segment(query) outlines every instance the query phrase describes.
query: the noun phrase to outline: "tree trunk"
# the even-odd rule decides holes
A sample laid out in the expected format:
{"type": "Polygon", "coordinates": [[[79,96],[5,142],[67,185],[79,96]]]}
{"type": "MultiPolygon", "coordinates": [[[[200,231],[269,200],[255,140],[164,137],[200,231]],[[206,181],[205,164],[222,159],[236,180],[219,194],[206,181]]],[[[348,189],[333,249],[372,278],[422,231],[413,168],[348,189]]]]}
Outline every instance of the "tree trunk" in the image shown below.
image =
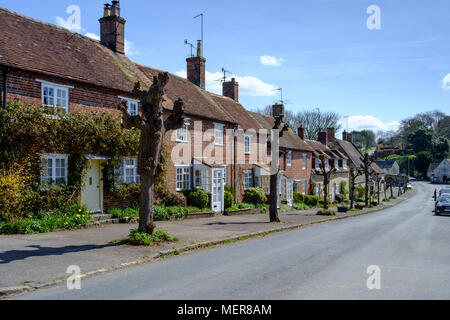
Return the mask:
{"type": "Polygon", "coordinates": [[[270,176],[270,206],[269,208],[270,222],[280,222],[278,215],[278,199],[279,195],[278,188],[278,174],[274,174],[270,176]]]}
{"type": "Polygon", "coordinates": [[[390,184],[390,188],[391,198],[393,197],[393,190],[392,181],[390,184]]]}
{"type": "Polygon", "coordinates": [[[355,185],[355,177],[353,173],[354,172],[350,172],[350,209],[353,209],[354,207],[354,203],[355,185]]]}
{"type": "Polygon", "coordinates": [[[324,209],[328,209],[328,187],[329,183],[328,181],[324,181],[324,209]]]}
{"type": "Polygon", "coordinates": [[[367,173],[365,175],[365,207],[368,207],[369,201],[369,185],[368,187],[369,177],[367,173]]]}
{"type": "Polygon", "coordinates": [[[154,195],[153,191],[154,187],[154,177],[149,175],[141,176],[141,190],[140,194],[139,215],[139,226],[138,231],[147,233],[152,234],[155,227],[153,220],[153,211],[154,195]]]}

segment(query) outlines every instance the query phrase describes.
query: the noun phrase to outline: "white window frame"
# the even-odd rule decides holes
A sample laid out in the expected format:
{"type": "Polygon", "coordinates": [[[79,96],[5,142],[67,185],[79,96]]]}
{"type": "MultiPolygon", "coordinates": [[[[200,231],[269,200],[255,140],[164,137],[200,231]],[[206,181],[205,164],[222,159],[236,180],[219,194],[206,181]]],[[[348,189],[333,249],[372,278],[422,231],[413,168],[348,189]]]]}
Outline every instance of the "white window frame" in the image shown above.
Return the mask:
{"type": "Polygon", "coordinates": [[[315,168],[316,170],[320,170],[320,159],[319,158],[315,158],[315,168]]]}
{"type": "Polygon", "coordinates": [[[194,187],[197,188],[201,189],[208,193],[208,194],[211,193],[212,179],[212,172],[211,168],[199,168],[194,170],[194,187]],[[201,173],[198,176],[197,173],[201,173]],[[199,181],[197,181],[197,178],[199,178],[199,181]]]}
{"type": "Polygon", "coordinates": [[[177,165],[175,166],[176,170],[176,190],[179,191],[186,190],[190,190],[191,188],[191,179],[192,169],[191,165],[177,165]],[[179,181],[179,175],[181,175],[182,179],[183,180],[179,181]],[[183,185],[180,189],[179,184],[183,185]],[[186,174],[188,178],[186,180],[185,178],[186,174]],[[181,170],[181,174],[179,174],[179,170],[181,170]],[[185,183],[187,182],[187,188],[185,184],[185,183]]]}
{"type": "Polygon", "coordinates": [[[339,164],[337,159],[334,159],[334,166],[335,168],[339,168],[339,164]]]}
{"type": "Polygon", "coordinates": [[[252,139],[251,135],[245,135],[244,138],[244,148],[245,154],[251,154],[251,137],[252,139]]]}
{"type": "Polygon", "coordinates": [[[219,146],[223,146],[224,144],[224,124],[214,123],[214,129],[215,145],[219,146]],[[220,134],[217,133],[221,132],[220,133],[220,134]]]}
{"type": "Polygon", "coordinates": [[[64,178],[64,184],[68,184],[68,157],[70,157],[66,154],[46,154],[42,156],[41,157],[41,163],[45,160],[51,160],[52,162],[52,171],[51,176],[48,176],[48,172],[47,168],[43,168],[42,172],[41,173],[41,185],[44,186],[48,186],[43,182],[48,181],[48,177],[49,179],[50,177],[51,181],[48,185],[62,184],[60,183],[56,183],[56,179],[59,178],[64,178]],[[64,160],[64,176],[56,176],[56,169],[57,171],[56,162],[58,160],[64,160]]]}
{"type": "Polygon", "coordinates": [[[176,130],[176,141],[186,143],[184,142],[189,142],[189,131],[190,119],[188,118],[187,117],[184,121],[184,126],[176,130]]]}
{"type": "Polygon", "coordinates": [[[127,102],[127,106],[128,114],[131,116],[135,116],[139,115],[139,105],[140,101],[139,100],[125,97],[119,96],[120,99],[127,102]],[[135,109],[133,113],[131,106],[134,105],[135,105],[135,109]]]}
{"type": "Polygon", "coordinates": [[[306,179],[303,179],[302,182],[302,194],[305,195],[306,195],[307,182],[306,179]]]}
{"type": "Polygon", "coordinates": [[[286,162],[287,166],[292,166],[292,150],[288,150],[286,153],[286,162]]]}
{"type": "Polygon", "coordinates": [[[347,160],[345,159],[343,159],[343,168],[346,169],[347,169],[347,160]]]}
{"type": "Polygon", "coordinates": [[[129,184],[136,183],[140,182],[140,176],[138,173],[138,161],[137,157],[133,157],[135,158],[123,158],[120,160],[120,164],[118,177],[119,183],[124,184],[129,184]],[[133,170],[133,174],[128,176],[127,172],[127,168],[128,170],[132,169],[133,170]],[[126,164],[127,161],[131,161],[134,163],[130,164],[126,164]],[[131,181],[127,181],[127,177],[131,177],[131,181]]]}
{"type": "Polygon", "coordinates": [[[331,159],[326,159],[325,164],[325,170],[328,170],[329,168],[331,159]]]}
{"type": "Polygon", "coordinates": [[[247,190],[253,187],[253,174],[252,170],[244,170],[244,190],[247,190]]]}
{"type": "Polygon", "coordinates": [[[302,158],[302,169],[305,170],[307,169],[307,154],[305,153],[303,153],[302,158]]]}
{"type": "Polygon", "coordinates": [[[70,112],[69,111],[70,99],[69,93],[69,89],[74,88],[73,86],[62,85],[42,80],[37,79],[35,80],[41,83],[41,99],[42,105],[47,107],[51,107],[55,109],[59,107],[66,113],[70,112]],[[45,103],[45,89],[47,89],[47,93],[51,88],[53,91],[53,103],[45,103]],[[65,104],[63,105],[58,105],[58,91],[63,92],[65,95],[65,104]]]}

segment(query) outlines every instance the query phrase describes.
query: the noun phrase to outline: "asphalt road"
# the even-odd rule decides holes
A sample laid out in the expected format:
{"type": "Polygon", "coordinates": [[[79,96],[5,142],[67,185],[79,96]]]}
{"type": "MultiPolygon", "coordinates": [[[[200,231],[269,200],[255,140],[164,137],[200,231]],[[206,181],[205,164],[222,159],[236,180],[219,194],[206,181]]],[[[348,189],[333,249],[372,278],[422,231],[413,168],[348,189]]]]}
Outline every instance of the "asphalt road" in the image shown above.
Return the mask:
{"type": "Polygon", "coordinates": [[[69,291],[65,285],[41,290],[14,297],[18,299],[450,299],[450,216],[434,216],[432,196],[434,186],[423,183],[414,183],[417,193],[414,197],[390,209],[380,212],[309,227],[302,229],[183,255],[82,280],[80,290],[69,291]],[[380,268],[380,289],[368,290],[367,285],[367,268],[373,264],[380,268]]]}

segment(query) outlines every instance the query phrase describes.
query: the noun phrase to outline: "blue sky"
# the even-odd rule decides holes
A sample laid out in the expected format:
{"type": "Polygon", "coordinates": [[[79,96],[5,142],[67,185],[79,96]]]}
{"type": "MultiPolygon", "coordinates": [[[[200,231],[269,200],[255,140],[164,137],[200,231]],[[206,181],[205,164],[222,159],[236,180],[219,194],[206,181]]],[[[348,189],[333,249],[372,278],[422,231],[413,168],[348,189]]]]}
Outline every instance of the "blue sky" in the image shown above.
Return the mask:
{"type": "MultiPolygon", "coordinates": [[[[126,38],[129,42],[128,55],[134,61],[181,75],[185,72],[189,48],[182,43],[187,39],[194,44],[200,37],[200,20],[192,18],[201,12],[205,14],[204,54],[207,59],[207,84],[209,91],[220,91],[220,71],[223,66],[236,76],[241,85],[240,102],[249,109],[273,104],[280,97],[274,88],[282,87],[288,110],[294,111],[317,108],[335,111],[344,116],[350,116],[350,129],[391,129],[396,127],[397,121],[420,112],[436,109],[448,112],[450,95],[450,0],[385,1],[381,0],[308,0],[288,1],[278,0],[241,1],[193,0],[189,1],[173,0],[157,1],[121,0],[122,16],[127,19],[126,38]],[[365,24],[370,15],[366,11],[370,5],[378,5],[381,11],[381,30],[369,30],[365,24]]],[[[102,15],[104,0],[61,0],[57,1],[1,0],[0,5],[17,12],[46,22],[59,24],[71,15],[66,12],[67,6],[76,5],[81,9],[81,33],[99,34],[98,18],[102,15]]]]}

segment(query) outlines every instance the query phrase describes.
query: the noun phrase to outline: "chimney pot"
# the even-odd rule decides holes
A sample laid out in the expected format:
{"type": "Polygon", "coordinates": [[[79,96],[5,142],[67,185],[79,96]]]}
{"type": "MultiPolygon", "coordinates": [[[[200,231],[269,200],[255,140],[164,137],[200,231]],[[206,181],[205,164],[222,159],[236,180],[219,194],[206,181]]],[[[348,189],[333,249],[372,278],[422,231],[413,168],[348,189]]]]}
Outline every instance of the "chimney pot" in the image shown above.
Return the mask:
{"type": "Polygon", "coordinates": [[[110,4],[108,3],[107,2],[104,6],[104,17],[107,17],[111,15],[111,13],[110,4]]]}
{"type": "Polygon", "coordinates": [[[202,57],[202,42],[203,41],[199,40],[197,42],[197,57],[202,57]]]}

